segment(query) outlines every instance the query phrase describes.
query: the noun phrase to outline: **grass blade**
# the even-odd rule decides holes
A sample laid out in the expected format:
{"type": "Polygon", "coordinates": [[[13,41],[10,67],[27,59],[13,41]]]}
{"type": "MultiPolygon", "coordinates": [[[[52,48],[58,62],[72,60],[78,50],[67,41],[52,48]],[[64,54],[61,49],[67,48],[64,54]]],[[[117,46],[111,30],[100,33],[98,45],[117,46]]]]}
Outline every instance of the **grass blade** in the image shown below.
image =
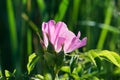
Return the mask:
{"type": "Polygon", "coordinates": [[[17,70],[16,75],[17,80],[20,76],[21,74],[21,68],[20,64],[21,66],[20,61],[20,57],[17,55],[19,55],[18,52],[18,42],[17,38],[18,34],[17,36],[16,24],[14,12],[12,1],[13,0],[7,0],[7,4],[6,2],[7,6],[8,20],[9,30],[10,36],[9,34],[10,38],[10,40],[12,55],[12,59],[14,68],[17,70]]]}
{"type": "Polygon", "coordinates": [[[61,21],[63,18],[67,10],[69,2],[69,0],[62,0],[60,5],[59,8],[58,13],[56,14],[54,19],[57,21],[61,21]]]}
{"type": "MultiPolygon", "coordinates": [[[[32,33],[30,27],[27,27],[27,52],[29,56],[32,52],[32,33]]],[[[27,10],[29,16],[30,15],[31,9],[31,0],[27,0],[27,4],[26,2],[27,6],[27,10]]],[[[27,26],[29,26],[28,24],[27,26]]]]}
{"type": "Polygon", "coordinates": [[[73,26],[76,22],[77,24],[78,15],[79,11],[78,13],[79,9],[79,8],[81,0],[74,0],[73,3],[73,10],[71,12],[72,14],[70,19],[72,19],[68,21],[70,21],[69,24],[70,29],[73,30],[74,27],[73,26]]]}
{"type": "Polygon", "coordinates": [[[12,52],[15,53],[16,53],[17,47],[17,37],[16,24],[14,14],[12,3],[12,0],[7,0],[7,5],[8,19],[9,26],[10,36],[11,44],[12,52]]]}
{"type": "MultiPolygon", "coordinates": [[[[108,25],[109,25],[111,21],[112,13],[113,9],[113,5],[112,2],[110,2],[108,7],[107,10],[105,20],[105,22],[104,22],[106,25],[104,25],[104,27],[108,27],[109,26],[105,26],[108,25]]],[[[102,28],[102,32],[101,32],[99,40],[97,45],[97,49],[102,49],[107,35],[108,31],[109,30],[103,29],[102,28]]]]}

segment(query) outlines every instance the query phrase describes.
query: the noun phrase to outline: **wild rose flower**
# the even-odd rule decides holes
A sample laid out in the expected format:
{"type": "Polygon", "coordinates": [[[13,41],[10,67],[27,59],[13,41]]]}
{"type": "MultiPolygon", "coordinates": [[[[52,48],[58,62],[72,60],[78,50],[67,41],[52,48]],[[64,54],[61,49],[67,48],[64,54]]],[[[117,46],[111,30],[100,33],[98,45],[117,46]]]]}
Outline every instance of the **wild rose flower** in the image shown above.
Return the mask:
{"type": "Polygon", "coordinates": [[[48,21],[50,22],[43,22],[42,25],[43,41],[46,48],[47,48],[49,43],[47,42],[50,42],[53,46],[56,52],[59,53],[62,49],[64,52],[65,53],[69,53],[73,51],[78,48],[82,47],[86,45],[86,41],[87,39],[86,37],[81,40],[79,39],[80,37],[80,30],[77,35],[77,36],[67,28],[67,25],[63,22],[57,22],[57,23],[53,20],[48,21]]]}

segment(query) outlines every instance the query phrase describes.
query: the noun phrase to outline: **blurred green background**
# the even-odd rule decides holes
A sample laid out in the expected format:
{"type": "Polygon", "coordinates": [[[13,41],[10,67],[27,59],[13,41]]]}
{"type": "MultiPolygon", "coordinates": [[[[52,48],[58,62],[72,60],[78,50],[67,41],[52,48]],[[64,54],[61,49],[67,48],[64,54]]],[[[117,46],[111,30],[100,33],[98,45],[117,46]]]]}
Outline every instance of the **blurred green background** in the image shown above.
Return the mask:
{"type": "Polygon", "coordinates": [[[28,57],[31,53],[39,51],[40,47],[39,39],[37,34],[40,33],[41,35],[41,25],[43,21],[48,21],[52,19],[56,21],[62,21],[66,23],[70,30],[72,30],[76,35],[78,31],[81,31],[81,38],[87,36],[88,40],[87,41],[87,45],[79,51],[84,52],[93,49],[105,49],[114,51],[120,53],[120,0],[0,0],[0,70],[2,70],[3,74],[5,69],[6,69],[12,72],[14,68],[17,68],[18,72],[21,73],[25,73],[26,71],[26,65],[28,61],[28,57]]]}

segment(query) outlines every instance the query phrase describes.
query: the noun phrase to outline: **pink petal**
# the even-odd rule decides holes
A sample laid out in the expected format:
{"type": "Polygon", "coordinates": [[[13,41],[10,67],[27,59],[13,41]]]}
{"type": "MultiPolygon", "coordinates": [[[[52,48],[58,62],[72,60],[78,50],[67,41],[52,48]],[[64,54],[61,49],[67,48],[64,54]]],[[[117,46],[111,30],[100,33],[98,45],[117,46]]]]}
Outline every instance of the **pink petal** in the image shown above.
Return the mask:
{"type": "Polygon", "coordinates": [[[54,44],[55,48],[55,50],[56,52],[60,52],[62,50],[62,46],[65,40],[65,38],[61,37],[59,37],[57,43],[56,47],[54,44]]]}
{"type": "Polygon", "coordinates": [[[44,22],[42,24],[42,30],[44,43],[45,47],[48,47],[48,40],[47,36],[48,32],[48,24],[44,22]]]}
{"type": "Polygon", "coordinates": [[[66,53],[72,52],[73,50],[77,48],[79,44],[78,45],[79,42],[77,38],[75,37],[74,37],[71,42],[71,43],[65,52],[66,53]]]}
{"type": "Polygon", "coordinates": [[[42,31],[48,33],[48,24],[44,22],[42,24],[42,31]]]}
{"type": "Polygon", "coordinates": [[[67,31],[65,35],[66,41],[65,39],[64,48],[64,52],[67,52],[67,49],[69,48],[69,44],[70,45],[72,40],[75,36],[75,34],[73,32],[69,31],[67,31]]]}
{"type": "Polygon", "coordinates": [[[87,37],[84,37],[81,42],[81,46],[80,44],[79,48],[85,46],[87,42],[87,37]]]}
{"type": "Polygon", "coordinates": [[[78,32],[77,36],[72,32],[69,30],[68,30],[67,26],[64,22],[60,22],[56,23],[55,22],[54,20],[51,20],[47,23],[43,22],[42,26],[42,30],[44,42],[44,44],[47,48],[48,46],[48,42],[50,41],[52,45],[53,45],[56,52],[60,52],[62,50],[62,46],[65,53],[67,53],[71,52],[76,49],[86,45],[87,38],[86,37],[81,40],[79,39],[81,34],[80,31],[78,32]]]}
{"type": "Polygon", "coordinates": [[[67,53],[71,52],[76,49],[82,47],[86,45],[87,38],[86,37],[81,40],[79,39],[80,35],[80,33],[79,31],[77,37],[74,37],[71,42],[69,46],[68,48],[67,46],[67,50],[66,48],[65,53],[67,53]]]}
{"type": "Polygon", "coordinates": [[[80,30],[77,35],[77,36],[79,39],[81,35],[80,30]]]}
{"type": "Polygon", "coordinates": [[[55,21],[54,20],[50,20],[48,23],[48,33],[49,39],[52,44],[54,44],[53,40],[54,41],[53,35],[54,37],[55,25],[55,21]]]}
{"type": "Polygon", "coordinates": [[[56,25],[55,29],[55,33],[54,36],[55,34],[54,39],[54,44],[57,44],[56,41],[57,43],[58,37],[64,37],[62,36],[67,30],[68,32],[67,25],[66,24],[62,22],[58,22],[56,25]]]}

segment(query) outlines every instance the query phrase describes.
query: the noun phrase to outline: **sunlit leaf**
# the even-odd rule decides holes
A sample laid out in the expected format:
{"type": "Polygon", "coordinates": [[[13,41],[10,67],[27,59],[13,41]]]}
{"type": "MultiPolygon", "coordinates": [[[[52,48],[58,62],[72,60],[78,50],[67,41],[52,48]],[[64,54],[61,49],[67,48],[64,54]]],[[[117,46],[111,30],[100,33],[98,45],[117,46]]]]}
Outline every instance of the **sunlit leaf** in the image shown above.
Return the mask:
{"type": "Polygon", "coordinates": [[[11,77],[12,75],[12,73],[7,70],[5,70],[5,76],[7,77],[11,77]]]}
{"type": "Polygon", "coordinates": [[[117,54],[117,53],[110,51],[105,50],[101,51],[98,55],[102,58],[107,60],[111,62],[117,66],[120,67],[120,63],[119,59],[120,61],[120,56],[118,55],[117,54]]]}
{"type": "Polygon", "coordinates": [[[71,74],[71,75],[75,80],[79,80],[79,75],[77,74],[71,74]]]}
{"type": "Polygon", "coordinates": [[[110,53],[113,57],[114,55],[114,57],[120,65],[120,55],[116,53],[111,51],[110,53]]]}
{"type": "Polygon", "coordinates": [[[88,56],[91,60],[96,67],[97,65],[97,67],[100,71],[101,65],[101,59],[99,55],[98,54],[99,51],[95,50],[91,50],[88,52],[88,56]]]}
{"type": "Polygon", "coordinates": [[[46,73],[44,76],[44,80],[49,80],[47,79],[52,80],[53,80],[52,77],[53,76],[49,73],[46,73]]]}
{"type": "Polygon", "coordinates": [[[32,71],[39,59],[39,56],[38,56],[34,53],[30,55],[29,58],[27,66],[28,73],[29,75],[31,71],[32,71]]]}
{"type": "Polygon", "coordinates": [[[44,76],[43,76],[39,74],[35,75],[35,77],[41,80],[44,80],[44,76]]]}
{"type": "Polygon", "coordinates": [[[62,66],[61,69],[61,71],[65,72],[70,73],[70,67],[68,66],[62,66]]]}
{"type": "Polygon", "coordinates": [[[99,60],[103,59],[109,61],[114,64],[118,67],[120,67],[120,56],[116,53],[112,51],[105,50],[101,51],[94,50],[90,50],[90,51],[86,53],[86,55],[91,61],[91,62],[95,63],[93,64],[98,66],[100,64],[100,60],[99,63],[96,64],[96,62],[99,58],[99,60]],[[97,60],[96,61],[96,59],[97,59],[97,60]]]}
{"type": "Polygon", "coordinates": [[[93,62],[95,66],[97,66],[96,63],[95,58],[98,57],[97,53],[95,51],[91,50],[90,52],[89,50],[88,56],[92,62],[93,62]]]}

